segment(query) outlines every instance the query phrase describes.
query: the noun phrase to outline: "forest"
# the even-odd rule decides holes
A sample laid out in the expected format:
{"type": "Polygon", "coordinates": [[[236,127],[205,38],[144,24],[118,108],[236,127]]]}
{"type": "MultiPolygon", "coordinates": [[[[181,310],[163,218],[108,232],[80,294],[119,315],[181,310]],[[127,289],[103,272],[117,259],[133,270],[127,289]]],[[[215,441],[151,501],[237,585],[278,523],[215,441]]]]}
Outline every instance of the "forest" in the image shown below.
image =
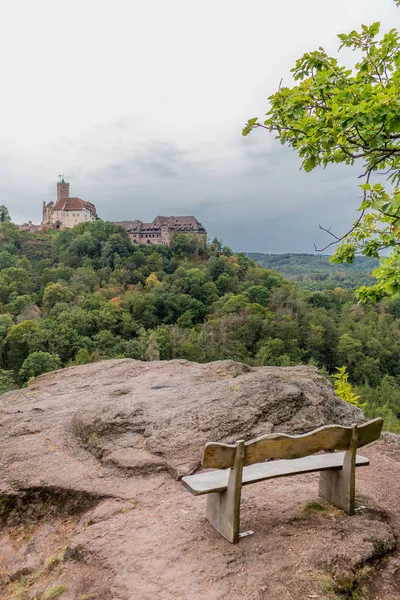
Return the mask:
{"type": "Polygon", "coordinates": [[[1,348],[0,393],[25,385],[33,377],[58,368],[112,358],[128,357],[143,360],[165,360],[179,358],[202,362],[231,359],[254,365],[287,366],[301,364],[316,365],[326,376],[334,376],[338,368],[344,367],[354,394],[369,417],[383,416],[387,430],[400,433],[400,299],[385,299],[378,303],[359,303],[353,291],[339,286],[322,290],[302,289],[276,272],[262,267],[242,253],[235,254],[217,239],[203,247],[194,235],[177,235],[171,246],[133,246],[126,231],[120,226],[99,220],[94,223],[83,223],[71,229],[33,234],[21,232],[11,223],[0,223],[0,340],[1,348]]]}
{"type": "Polygon", "coordinates": [[[356,256],[352,263],[336,264],[331,262],[329,256],[318,254],[296,253],[278,254],[246,253],[247,256],[262,266],[267,268],[276,270],[286,278],[297,283],[300,288],[312,291],[320,291],[330,288],[340,287],[344,289],[354,290],[364,285],[371,285],[375,282],[371,274],[379,265],[379,261],[375,258],[370,258],[362,256],[356,256]]]}

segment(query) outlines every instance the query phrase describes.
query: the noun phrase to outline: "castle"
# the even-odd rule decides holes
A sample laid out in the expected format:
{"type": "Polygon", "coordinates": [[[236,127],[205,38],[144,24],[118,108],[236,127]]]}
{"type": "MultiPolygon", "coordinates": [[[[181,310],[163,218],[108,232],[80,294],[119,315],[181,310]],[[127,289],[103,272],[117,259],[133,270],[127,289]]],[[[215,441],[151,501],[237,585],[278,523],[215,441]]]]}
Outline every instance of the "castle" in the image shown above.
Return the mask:
{"type": "MultiPolygon", "coordinates": [[[[76,197],[70,197],[70,185],[60,174],[60,180],[57,184],[57,202],[43,203],[42,225],[34,225],[30,222],[19,226],[19,230],[34,232],[40,231],[47,227],[60,229],[71,228],[82,222],[92,222],[98,219],[95,205],[76,197]]],[[[206,241],[207,233],[202,224],[193,216],[158,216],[150,223],[145,223],[139,220],[114,222],[115,225],[120,225],[126,230],[133,244],[157,244],[170,245],[173,238],[174,232],[181,234],[193,234],[203,245],[206,241]]]]}
{"type": "Polygon", "coordinates": [[[133,244],[157,244],[170,245],[173,233],[186,234],[193,233],[199,241],[204,244],[206,240],[207,232],[201,223],[193,216],[182,216],[178,217],[172,216],[168,217],[162,216],[158,216],[150,223],[144,223],[140,220],[115,222],[124,227],[128,233],[133,244]]]}
{"type": "Polygon", "coordinates": [[[60,180],[57,184],[57,202],[55,203],[52,201],[47,204],[43,201],[43,216],[42,225],[52,225],[61,229],[66,228],[70,228],[81,222],[94,221],[97,219],[96,207],[91,203],[83,200],[77,197],[70,197],[69,183],[65,182],[64,177],[60,175],[60,180]]]}

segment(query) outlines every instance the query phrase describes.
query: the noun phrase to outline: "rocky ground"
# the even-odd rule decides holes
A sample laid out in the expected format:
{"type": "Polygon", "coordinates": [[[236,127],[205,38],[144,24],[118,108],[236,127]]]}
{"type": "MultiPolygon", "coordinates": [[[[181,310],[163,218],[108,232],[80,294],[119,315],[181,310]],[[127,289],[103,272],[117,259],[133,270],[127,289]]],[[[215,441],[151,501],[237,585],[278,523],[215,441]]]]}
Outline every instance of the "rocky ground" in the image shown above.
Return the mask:
{"type": "Polygon", "coordinates": [[[358,469],[357,491],[360,508],[352,518],[317,499],[318,474],[273,480],[245,487],[242,498],[242,530],[252,529],[255,533],[233,546],[219,536],[205,520],[205,498],[190,496],[178,479],[197,470],[205,441],[247,439],[272,431],[303,432],[327,423],[349,424],[363,420],[362,412],[336,398],[329,383],[311,367],[251,368],[228,360],[205,365],[180,361],[146,363],[123,359],[70,368],[38,378],[27,388],[0,397],[0,512],[3,524],[0,534],[0,598],[18,600],[56,598],[67,600],[273,599],[344,598],[356,600],[400,600],[400,557],[395,543],[400,534],[400,437],[391,435],[361,450],[372,461],[369,467],[358,469]]]}

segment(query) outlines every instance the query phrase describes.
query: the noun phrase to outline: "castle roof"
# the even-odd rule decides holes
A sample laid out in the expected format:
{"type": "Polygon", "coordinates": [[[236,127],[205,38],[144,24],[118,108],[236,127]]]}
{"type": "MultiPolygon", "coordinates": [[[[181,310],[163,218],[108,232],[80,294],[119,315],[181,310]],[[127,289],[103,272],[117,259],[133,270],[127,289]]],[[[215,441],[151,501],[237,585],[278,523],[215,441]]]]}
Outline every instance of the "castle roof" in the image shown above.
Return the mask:
{"type": "Polygon", "coordinates": [[[76,197],[70,197],[64,198],[59,199],[53,208],[54,211],[60,210],[65,211],[79,211],[85,208],[91,212],[96,217],[96,208],[92,203],[85,201],[80,198],[76,197]]]}
{"type": "Polygon", "coordinates": [[[206,231],[202,224],[193,216],[181,216],[177,217],[173,216],[165,217],[167,216],[158,216],[150,223],[145,223],[139,220],[129,221],[124,221],[116,223],[121,225],[129,232],[149,232],[160,231],[162,226],[167,226],[169,230],[173,230],[185,233],[193,232],[206,233],[206,231]]]}
{"type": "Polygon", "coordinates": [[[170,228],[178,231],[187,232],[193,231],[194,232],[206,233],[206,231],[202,224],[193,216],[177,216],[179,217],[172,216],[168,217],[162,216],[157,216],[153,221],[151,225],[156,228],[166,225],[170,228]]]}
{"type": "Polygon", "coordinates": [[[128,231],[136,231],[140,230],[140,229],[143,224],[140,220],[136,220],[132,221],[128,221],[114,222],[115,225],[120,225],[126,229],[128,231]]]}

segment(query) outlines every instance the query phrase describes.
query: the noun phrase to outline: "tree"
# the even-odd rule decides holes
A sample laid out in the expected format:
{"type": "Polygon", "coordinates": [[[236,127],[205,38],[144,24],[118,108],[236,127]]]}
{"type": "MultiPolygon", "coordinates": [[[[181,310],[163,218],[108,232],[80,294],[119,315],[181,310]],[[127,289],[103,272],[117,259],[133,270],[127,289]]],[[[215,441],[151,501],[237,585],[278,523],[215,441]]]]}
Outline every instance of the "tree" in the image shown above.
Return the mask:
{"type": "Polygon", "coordinates": [[[17,387],[14,381],[13,375],[11,371],[0,369],[0,395],[1,395],[16,388],[17,387]]]}
{"type": "Polygon", "coordinates": [[[80,348],[77,353],[75,357],[74,364],[77,365],[87,364],[91,362],[91,354],[88,350],[87,348],[80,348]]]}
{"type": "Polygon", "coordinates": [[[291,88],[282,86],[270,98],[270,109],[262,123],[256,117],[249,120],[243,131],[244,136],[255,128],[263,128],[276,133],[277,139],[295,149],[302,159],[302,167],[307,171],[333,163],[344,163],[350,166],[362,159],[361,185],[362,195],[358,218],[344,235],[337,235],[329,229],[322,227],[332,238],[325,248],[338,244],[333,257],[333,262],[352,262],[357,252],[369,257],[378,257],[384,251],[389,252],[389,257],[381,259],[381,266],[373,272],[378,281],[372,288],[362,287],[358,290],[359,299],[380,300],[383,296],[400,294],[400,191],[397,186],[400,180],[400,38],[395,28],[379,38],[380,23],[369,26],[363,25],[361,30],[339,35],[340,45],[356,52],[359,59],[353,70],[342,66],[322,49],[302,55],[292,70],[296,84],[291,88]],[[390,183],[386,189],[378,177],[383,171],[390,183]]]}
{"type": "Polygon", "coordinates": [[[182,234],[174,233],[172,237],[172,242],[171,246],[172,250],[178,254],[183,255],[188,255],[192,256],[198,254],[200,247],[200,243],[196,235],[192,233],[186,234],[182,234]]]}
{"type": "Polygon", "coordinates": [[[152,272],[146,279],[145,283],[145,287],[146,291],[152,290],[151,289],[161,285],[161,283],[158,278],[156,272],[152,272]]]}
{"type": "Polygon", "coordinates": [[[61,303],[69,303],[73,299],[74,295],[71,289],[69,289],[66,285],[56,282],[58,283],[52,283],[47,285],[44,291],[42,303],[42,308],[45,313],[49,314],[56,304],[61,303]]]}
{"type": "Polygon", "coordinates": [[[11,218],[7,207],[3,205],[1,205],[0,208],[0,223],[11,222],[11,218]]]}
{"type": "Polygon", "coordinates": [[[32,353],[44,349],[46,338],[46,334],[39,326],[37,322],[31,320],[27,320],[19,324],[14,325],[9,328],[5,340],[5,347],[7,360],[17,370],[21,367],[26,358],[32,353]]]}
{"type": "Polygon", "coordinates": [[[31,353],[25,360],[19,372],[19,376],[22,383],[27,382],[30,378],[39,376],[40,375],[61,368],[61,361],[58,355],[48,353],[48,352],[39,351],[31,353]]]}

